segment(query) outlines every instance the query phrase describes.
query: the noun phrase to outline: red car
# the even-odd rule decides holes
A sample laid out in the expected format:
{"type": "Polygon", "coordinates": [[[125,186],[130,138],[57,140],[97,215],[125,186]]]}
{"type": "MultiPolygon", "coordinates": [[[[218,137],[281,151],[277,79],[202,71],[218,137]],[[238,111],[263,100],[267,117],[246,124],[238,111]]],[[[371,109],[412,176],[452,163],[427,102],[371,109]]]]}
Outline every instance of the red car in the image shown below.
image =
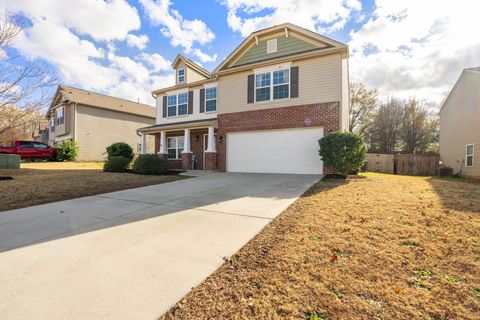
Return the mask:
{"type": "Polygon", "coordinates": [[[54,160],[56,157],[56,149],[45,144],[40,142],[32,141],[26,141],[18,140],[13,142],[11,147],[0,147],[0,154],[15,154],[20,155],[21,159],[47,159],[54,160]]]}

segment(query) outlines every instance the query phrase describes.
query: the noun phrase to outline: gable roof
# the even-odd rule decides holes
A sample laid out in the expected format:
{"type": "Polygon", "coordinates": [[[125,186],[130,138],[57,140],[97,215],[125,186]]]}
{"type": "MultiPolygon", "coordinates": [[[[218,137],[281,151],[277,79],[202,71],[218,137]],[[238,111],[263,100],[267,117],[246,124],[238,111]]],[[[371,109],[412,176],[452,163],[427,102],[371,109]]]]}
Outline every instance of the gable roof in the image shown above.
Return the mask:
{"type": "Polygon", "coordinates": [[[173,60],[172,67],[175,69],[182,60],[186,65],[205,77],[208,78],[212,78],[212,74],[207,70],[202,67],[193,61],[187,58],[181,54],[178,54],[174,61],[173,60]]]}
{"type": "Polygon", "coordinates": [[[476,74],[476,76],[480,76],[480,67],[476,67],[472,68],[467,68],[463,69],[459,77],[456,81],[454,85],[448,94],[443,100],[440,105],[440,108],[438,113],[440,114],[440,113],[446,104],[457,87],[460,81],[466,72],[472,72],[476,74]]]}
{"type": "Polygon", "coordinates": [[[156,111],[154,107],[146,104],[138,103],[128,100],[110,96],[85,90],[64,85],[59,85],[53,98],[47,114],[49,113],[52,108],[62,103],[71,102],[98,108],[119,112],[142,116],[151,118],[155,118],[156,114],[156,111]]]}
{"type": "MultiPolygon", "coordinates": [[[[241,67],[232,64],[237,61],[251,48],[259,43],[258,39],[261,37],[267,37],[283,31],[286,38],[291,33],[308,41],[313,46],[307,51],[311,51],[308,53],[316,53],[321,54],[334,51],[343,51],[348,55],[348,47],[344,44],[306,29],[300,27],[290,23],[286,23],[256,31],[251,34],[225,59],[211,74],[215,75],[228,69],[235,69],[241,67]]],[[[305,54],[306,51],[302,52],[295,52],[289,53],[284,56],[290,57],[305,54]]],[[[280,58],[283,56],[273,55],[270,60],[280,58]]],[[[258,63],[259,61],[254,61],[258,63]]]]}

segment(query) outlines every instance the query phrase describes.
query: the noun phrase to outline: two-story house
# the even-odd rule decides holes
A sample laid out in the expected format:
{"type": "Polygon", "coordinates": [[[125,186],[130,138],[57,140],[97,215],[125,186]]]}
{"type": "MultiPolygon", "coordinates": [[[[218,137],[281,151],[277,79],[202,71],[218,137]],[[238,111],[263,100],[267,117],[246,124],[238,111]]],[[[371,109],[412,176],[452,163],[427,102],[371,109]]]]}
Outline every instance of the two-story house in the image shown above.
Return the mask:
{"type": "Polygon", "coordinates": [[[443,165],[453,168],[454,174],[460,174],[464,176],[476,177],[480,177],[480,142],[480,68],[470,68],[464,70],[451,91],[442,104],[440,111],[440,157],[443,165]]]}
{"type": "MultiPolygon", "coordinates": [[[[78,160],[95,161],[103,161],[106,157],[106,147],[116,142],[124,142],[129,144],[134,151],[138,151],[139,137],[136,132],[137,128],[155,124],[155,107],[101,94],[63,85],[59,85],[47,113],[47,118],[49,122],[48,143],[53,146],[64,140],[71,140],[76,141],[79,148],[78,160]]],[[[150,137],[151,143],[153,153],[154,138],[150,137]]]]}
{"type": "Polygon", "coordinates": [[[212,73],[207,71],[190,60],[180,55],[175,60],[172,65],[176,72],[176,82],[174,86],[153,91],[156,98],[157,116],[155,125],[139,129],[145,143],[147,135],[156,135],[156,152],[168,160],[171,168],[216,170],[234,172],[287,173],[320,174],[324,172],[319,154],[318,140],[328,133],[348,129],[348,46],[295,25],[287,23],[251,33],[212,73]]]}

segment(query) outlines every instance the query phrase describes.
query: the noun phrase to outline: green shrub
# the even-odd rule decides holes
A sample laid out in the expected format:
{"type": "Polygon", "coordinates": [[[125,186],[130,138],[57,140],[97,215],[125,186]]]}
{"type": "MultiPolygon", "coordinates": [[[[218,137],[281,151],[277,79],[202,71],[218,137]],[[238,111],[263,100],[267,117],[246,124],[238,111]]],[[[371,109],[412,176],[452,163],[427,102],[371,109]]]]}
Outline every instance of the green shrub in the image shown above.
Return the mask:
{"type": "Polygon", "coordinates": [[[319,140],[320,149],[319,153],[323,160],[325,167],[328,167],[336,169],[340,175],[347,176],[349,172],[353,171],[361,167],[365,162],[365,157],[367,150],[362,139],[358,134],[350,132],[336,132],[330,134],[319,140]]]}
{"type": "Polygon", "coordinates": [[[168,170],[168,164],[166,160],[162,158],[155,154],[146,154],[142,155],[139,155],[135,160],[133,164],[133,171],[140,174],[151,174],[156,175],[165,174],[168,170]]]}
{"type": "Polygon", "coordinates": [[[116,156],[122,156],[132,161],[132,160],[134,156],[133,151],[130,145],[126,143],[120,142],[118,142],[111,145],[106,148],[108,158],[116,156]]]}
{"type": "Polygon", "coordinates": [[[76,160],[78,156],[79,148],[75,141],[69,140],[62,140],[56,147],[56,154],[57,160],[62,161],[74,161],[76,160]]]}
{"type": "Polygon", "coordinates": [[[123,156],[112,156],[108,158],[108,159],[104,164],[103,171],[108,172],[125,172],[130,164],[130,160],[127,158],[123,156]]]}

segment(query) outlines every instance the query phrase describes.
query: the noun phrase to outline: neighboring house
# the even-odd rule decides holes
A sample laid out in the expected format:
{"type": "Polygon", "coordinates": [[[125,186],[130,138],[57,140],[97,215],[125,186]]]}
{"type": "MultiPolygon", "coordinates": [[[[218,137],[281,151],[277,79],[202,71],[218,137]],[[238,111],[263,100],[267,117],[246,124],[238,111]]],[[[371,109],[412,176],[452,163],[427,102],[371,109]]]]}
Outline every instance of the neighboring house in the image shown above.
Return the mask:
{"type": "MultiPolygon", "coordinates": [[[[138,153],[140,138],[136,132],[137,129],[155,123],[155,107],[122,99],[67,86],[59,85],[47,114],[49,122],[49,144],[53,146],[64,140],[75,140],[79,147],[79,160],[94,161],[105,160],[106,147],[116,142],[126,142],[138,153]]],[[[151,143],[153,153],[153,137],[151,143]]]]}
{"type": "Polygon", "coordinates": [[[176,72],[176,85],[152,92],[156,96],[157,112],[156,124],[139,130],[144,140],[149,135],[156,135],[156,151],[168,160],[171,168],[186,169],[190,168],[236,172],[287,173],[318,174],[324,173],[318,151],[318,140],[330,132],[348,129],[348,46],[297,26],[288,23],[254,32],[247,38],[211,73],[181,55],[177,56],[172,65],[176,72]]]}
{"type": "Polygon", "coordinates": [[[462,175],[480,177],[480,68],[470,68],[463,71],[452,90],[444,101],[440,110],[440,157],[443,164],[453,168],[455,175],[461,171],[462,175]]]}

